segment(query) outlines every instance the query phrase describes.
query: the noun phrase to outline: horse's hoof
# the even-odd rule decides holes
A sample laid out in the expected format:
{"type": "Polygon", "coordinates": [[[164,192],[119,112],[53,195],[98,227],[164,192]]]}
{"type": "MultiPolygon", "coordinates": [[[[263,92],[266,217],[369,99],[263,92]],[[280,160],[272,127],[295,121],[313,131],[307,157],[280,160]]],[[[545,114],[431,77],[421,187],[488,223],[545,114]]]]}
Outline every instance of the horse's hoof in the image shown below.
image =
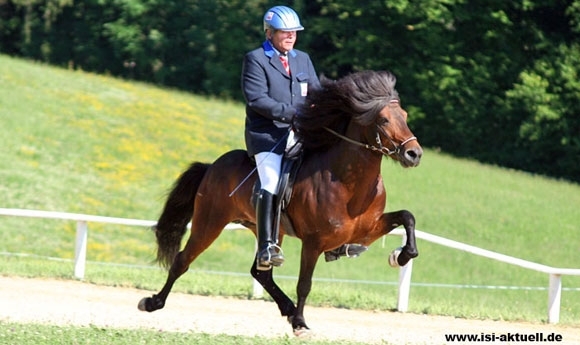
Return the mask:
{"type": "Polygon", "coordinates": [[[296,337],[304,339],[305,338],[309,337],[311,334],[311,330],[307,327],[299,327],[295,329],[294,328],[293,333],[296,337]]]}
{"type": "Polygon", "coordinates": [[[396,268],[400,267],[398,260],[397,260],[402,251],[402,247],[398,247],[390,253],[389,258],[389,265],[394,268],[396,268]]]}
{"type": "Polygon", "coordinates": [[[163,308],[165,304],[165,300],[156,295],[151,296],[153,297],[147,297],[140,300],[138,304],[138,309],[142,311],[152,312],[163,308]]]}
{"type": "Polygon", "coordinates": [[[150,298],[151,297],[147,297],[140,300],[138,304],[138,309],[141,311],[148,311],[146,307],[147,306],[147,302],[150,298]]]}
{"type": "Polygon", "coordinates": [[[152,312],[156,310],[161,309],[164,307],[164,301],[163,301],[156,296],[151,297],[142,298],[138,304],[138,309],[142,311],[152,312]]]}

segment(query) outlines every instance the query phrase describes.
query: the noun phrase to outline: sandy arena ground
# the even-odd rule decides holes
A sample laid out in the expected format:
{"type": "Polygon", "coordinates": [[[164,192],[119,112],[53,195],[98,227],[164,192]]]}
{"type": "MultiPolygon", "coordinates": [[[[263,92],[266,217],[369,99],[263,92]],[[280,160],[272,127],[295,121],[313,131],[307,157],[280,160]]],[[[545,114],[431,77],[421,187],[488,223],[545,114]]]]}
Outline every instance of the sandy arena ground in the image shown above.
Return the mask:
{"type": "MultiPolygon", "coordinates": [[[[279,313],[275,303],[258,300],[243,300],[215,297],[196,296],[178,293],[171,293],[164,309],[149,313],[139,311],[136,306],[141,298],[151,295],[151,292],[135,289],[100,286],[76,281],[33,279],[0,276],[0,320],[21,323],[37,323],[134,329],[147,329],[165,331],[272,337],[293,337],[291,327],[279,313]]],[[[489,334],[520,333],[528,334],[537,332],[561,334],[564,340],[558,344],[580,344],[580,328],[543,324],[472,320],[405,313],[364,311],[308,307],[304,310],[307,322],[312,331],[310,338],[315,339],[362,341],[371,344],[445,344],[445,333],[489,334]]]]}

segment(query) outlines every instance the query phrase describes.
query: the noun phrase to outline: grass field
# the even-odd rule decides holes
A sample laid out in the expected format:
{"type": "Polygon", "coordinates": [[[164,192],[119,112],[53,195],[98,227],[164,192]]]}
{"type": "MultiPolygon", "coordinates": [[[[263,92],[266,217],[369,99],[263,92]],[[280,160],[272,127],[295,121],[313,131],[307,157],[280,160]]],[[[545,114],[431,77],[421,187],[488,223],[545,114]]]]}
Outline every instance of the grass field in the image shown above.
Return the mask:
{"type": "Polygon", "coordinates": [[[67,344],[85,345],[94,344],[121,345],[154,344],[172,345],[209,344],[232,345],[286,345],[290,344],[297,345],[305,344],[312,345],[322,345],[326,344],[341,345],[360,345],[365,344],[345,341],[334,341],[330,342],[309,340],[303,341],[292,338],[275,338],[247,337],[193,333],[181,333],[135,330],[121,330],[97,327],[92,326],[83,328],[40,325],[33,326],[13,323],[4,323],[0,321],[0,339],[4,345],[44,345],[67,344]]]}
{"type": "MultiPolygon", "coordinates": [[[[0,55],[0,126],[6,135],[0,136],[0,193],[4,197],[0,207],[70,212],[139,219],[155,219],[160,212],[166,192],[178,175],[192,160],[211,161],[227,150],[243,147],[243,105],[77,71],[67,71],[0,55]]],[[[580,185],[454,158],[427,148],[420,167],[407,171],[385,159],[382,174],[389,194],[387,210],[408,209],[416,215],[418,229],[501,253],[552,266],[580,268],[580,212],[580,185]]],[[[418,240],[420,256],[415,260],[410,312],[451,315],[461,317],[535,321],[546,320],[547,291],[534,289],[548,286],[547,275],[444,248],[418,240]],[[532,287],[526,290],[453,287],[449,285],[532,287]]],[[[387,254],[400,243],[398,237],[388,237],[384,249],[378,241],[360,258],[327,263],[320,260],[308,304],[382,310],[395,308],[397,271],[387,267],[387,254]],[[355,283],[344,280],[358,280],[384,283],[355,283]]],[[[154,237],[147,229],[90,223],[87,280],[101,284],[131,286],[157,291],[163,283],[166,273],[150,266],[155,256],[154,237]],[[100,263],[117,263],[137,266],[105,266],[100,263]]],[[[0,255],[0,274],[72,278],[72,263],[44,259],[51,256],[71,260],[74,255],[75,222],[7,217],[0,217],[0,252],[32,254],[37,256],[0,255]]],[[[200,294],[222,294],[247,298],[251,293],[251,281],[247,273],[252,260],[254,241],[249,232],[225,232],[223,236],[194,263],[190,272],[176,284],[175,290],[200,294]]],[[[298,268],[299,240],[287,239],[284,245],[287,263],[276,272],[282,286],[292,297],[298,268]]],[[[565,290],[562,297],[561,323],[578,324],[580,320],[580,290],[565,290]]],[[[580,288],[580,277],[563,277],[564,288],[580,288]]]]}

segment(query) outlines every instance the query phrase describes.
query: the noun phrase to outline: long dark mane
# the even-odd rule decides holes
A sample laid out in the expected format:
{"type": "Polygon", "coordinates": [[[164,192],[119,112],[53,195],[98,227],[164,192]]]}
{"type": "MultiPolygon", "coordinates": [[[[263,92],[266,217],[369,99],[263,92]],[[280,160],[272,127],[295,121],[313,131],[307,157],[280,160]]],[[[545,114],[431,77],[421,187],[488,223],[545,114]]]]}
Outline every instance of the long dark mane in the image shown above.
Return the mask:
{"type": "Polygon", "coordinates": [[[304,105],[299,110],[299,115],[294,118],[294,128],[303,142],[305,149],[322,149],[334,144],[339,139],[324,129],[325,126],[343,135],[349,122],[353,121],[362,126],[367,126],[371,125],[380,111],[393,99],[398,99],[398,94],[395,89],[396,79],[394,75],[387,71],[363,71],[348,75],[336,81],[322,77],[320,89],[310,90],[304,105]]]}

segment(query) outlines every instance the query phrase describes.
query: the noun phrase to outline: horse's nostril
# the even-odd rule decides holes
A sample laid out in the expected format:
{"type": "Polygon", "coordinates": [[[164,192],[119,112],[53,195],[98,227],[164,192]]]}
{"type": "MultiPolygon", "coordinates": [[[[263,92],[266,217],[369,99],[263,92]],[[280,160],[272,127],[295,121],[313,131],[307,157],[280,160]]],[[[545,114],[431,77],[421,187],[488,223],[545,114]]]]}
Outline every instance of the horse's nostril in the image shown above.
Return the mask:
{"type": "Polygon", "coordinates": [[[414,148],[407,150],[405,153],[410,160],[413,161],[419,161],[422,156],[422,151],[421,149],[414,148]]]}

